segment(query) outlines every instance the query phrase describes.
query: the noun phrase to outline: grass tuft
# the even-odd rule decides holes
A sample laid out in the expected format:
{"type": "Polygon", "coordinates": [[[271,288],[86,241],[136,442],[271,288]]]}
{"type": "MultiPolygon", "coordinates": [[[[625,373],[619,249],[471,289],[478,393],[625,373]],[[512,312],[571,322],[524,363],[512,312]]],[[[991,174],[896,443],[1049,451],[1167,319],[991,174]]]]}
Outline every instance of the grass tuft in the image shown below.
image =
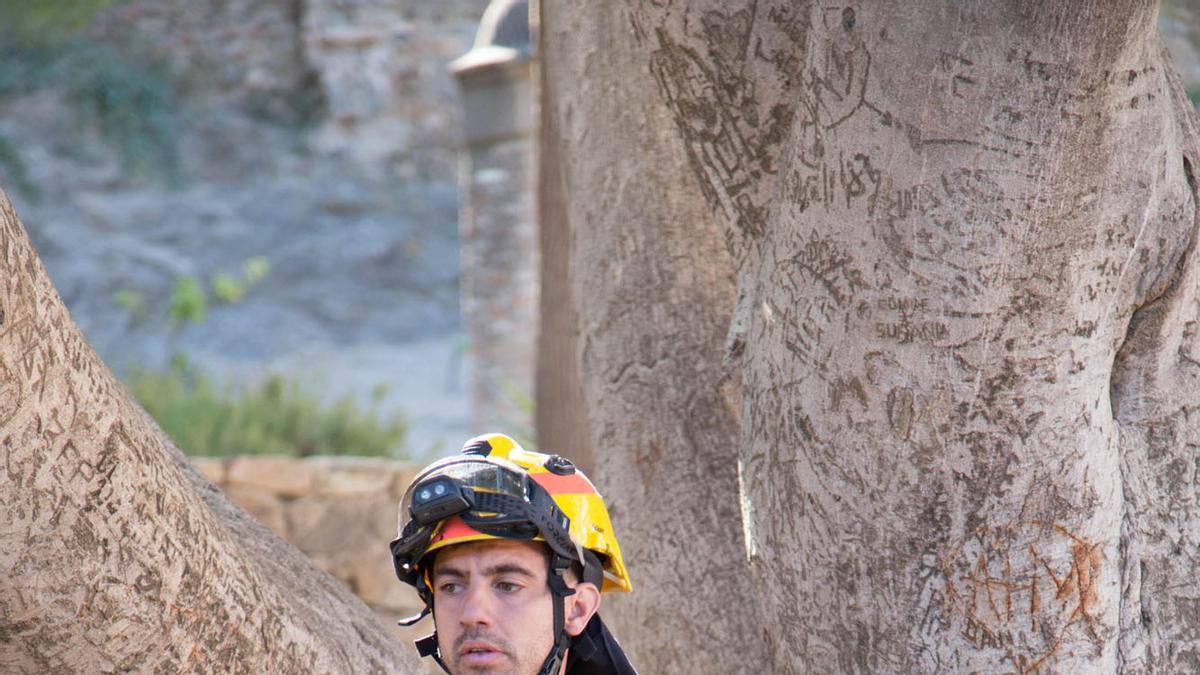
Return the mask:
{"type": "Polygon", "coordinates": [[[132,375],[128,384],[135,397],[185,453],[196,456],[225,456],[237,454],[266,454],[304,457],[318,455],[396,456],[401,452],[408,425],[399,414],[381,417],[376,400],[364,408],[348,396],[329,404],[282,375],[273,375],[256,387],[218,389],[209,378],[177,367],[165,373],[139,372],[132,375]]]}

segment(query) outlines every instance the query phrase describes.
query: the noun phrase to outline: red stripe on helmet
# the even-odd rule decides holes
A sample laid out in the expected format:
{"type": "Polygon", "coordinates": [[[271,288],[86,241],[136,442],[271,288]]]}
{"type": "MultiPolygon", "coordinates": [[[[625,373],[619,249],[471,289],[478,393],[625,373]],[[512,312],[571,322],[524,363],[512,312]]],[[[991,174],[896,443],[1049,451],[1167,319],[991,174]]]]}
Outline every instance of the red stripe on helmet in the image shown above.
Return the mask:
{"type": "Polygon", "coordinates": [[[595,490],[588,480],[578,473],[567,475],[561,475],[550,472],[529,473],[530,478],[534,480],[551,495],[570,494],[594,494],[595,490]]]}
{"type": "Polygon", "coordinates": [[[430,543],[431,545],[448,539],[452,540],[464,537],[482,534],[468,525],[458,516],[453,516],[445,521],[438,532],[430,543]]]}

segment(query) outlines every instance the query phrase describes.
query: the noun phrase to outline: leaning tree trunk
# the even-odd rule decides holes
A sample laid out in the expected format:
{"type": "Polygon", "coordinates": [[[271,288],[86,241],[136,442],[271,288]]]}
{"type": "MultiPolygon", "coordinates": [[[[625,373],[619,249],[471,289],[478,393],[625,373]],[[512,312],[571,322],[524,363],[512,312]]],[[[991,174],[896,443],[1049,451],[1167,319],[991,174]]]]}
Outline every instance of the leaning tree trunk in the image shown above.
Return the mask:
{"type": "Polygon", "coordinates": [[[1197,142],[1193,114],[1155,31],[1156,4],[1148,0],[862,3],[832,5],[792,0],[594,3],[579,1],[544,17],[559,50],[561,111],[571,164],[566,176],[571,218],[578,228],[576,279],[584,328],[582,366],[593,438],[602,465],[632,468],[617,486],[630,555],[656,584],[637,608],[657,605],[741,625],[728,642],[676,637],[662,627],[634,640],[640,658],[658,664],[695,662],[697,650],[737,650],[755,629],[766,634],[768,658],[754,672],[1191,671],[1200,669],[1200,264],[1195,255],[1197,142]],[[715,322],[729,322],[726,385],[741,382],[740,440],[712,446],[725,414],[716,381],[715,322]],[[713,579],[699,571],[749,571],[754,589],[721,588],[724,603],[709,599],[713,579]],[[729,255],[704,249],[714,234],[693,203],[701,192],[723,231],[729,255]],[[677,538],[688,526],[705,538],[703,555],[677,538]],[[738,309],[730,313],[725,274],[736,274],[738,309]],[[682,146],[690,176],[678,175],[682,146]],[[681,548],[702,559],[677,560],[681,548]]]}
{"type": "Polygon", "coordinates": [[[4,672],[382,672],[399,668],[418,673],[414,658],[346,588],[239,510],[196,471],[120,386],[75,328],[5,197],[0,192],[0,458],[0,670],[4,672]]]}

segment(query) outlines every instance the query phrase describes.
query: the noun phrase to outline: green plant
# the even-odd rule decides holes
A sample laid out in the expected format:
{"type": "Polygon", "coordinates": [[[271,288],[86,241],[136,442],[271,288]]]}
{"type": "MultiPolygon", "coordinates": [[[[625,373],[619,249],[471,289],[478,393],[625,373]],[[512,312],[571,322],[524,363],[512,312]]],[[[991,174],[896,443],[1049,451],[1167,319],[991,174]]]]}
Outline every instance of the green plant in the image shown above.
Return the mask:
{"type": "Polygon", "coordinates": [[[162,58],[151,56],[134,45],[97,42],[81,34],[101,10],[113,4],[115,0],[74,0],[70,2],[27,2],[0,0],[0,95],[56,88],[66,94],[78,127],[95,129],[102,140],[115,150],[123,168],[131,175],[163,179],[170,185],[180,180],[180,159],[176,139],[177,115],[175,78],[162,58]]]}
{"type": "Polygon", "coordinates": [[[206,321],[208,300],[207,295],[196,278],[191,276],[184,276],[176,279],[168,300],[168,310],[169,320],[173,328],[178,329],[187,323],[202,324],[206,321]]]}
{"type": "Polygon", "coordinates": [[[245,285],[252,286],[263,280],[269,272],[270,266],[266,258],[261,256],[255,256],[244,261],[242,265],[243,276],[242,281],[245,285]]]}
{"type": "Polygon", "coordinates": [[[144,294],[138,291],[130,289],[120,289],[114,295],[114,300],[120,307],[128,312],[136,324],[141,324],[145,322],[148,316],[148,312],[146,300],[144,294]]]}
{"type": "Polygon", "coordinates": [[[225,273],[219,273],[212,276],[209,281],[213,296],[219,301],[230,304],[239,302],[247,290],[262,281],[270,271],[269,262],[263,257],[257,256],[245,260],[242,265],[242,273],[240,277],[225,273]]]}
{"type": "MultiPolygon", "coordinates": [[[[214,300],[218,303],[235,304],[243,298],[246,292],[264,279],[269,272],[270,266],[265,257],[255,256],[243,262],[241,276],[224,273],[218,273],[211,276],[206,287],[199,279],[191,275],[176,277],[168,297],[167,319],[174,337],[187,323],[202,324],[207,320],[209,306],[214,300]]],[[[114,302],[129,313],[136,323],[144,323],[150,315],[145,294],[135,289],[123,288],[114,293],[114,302]]]]}
{"type": "Polygon", "coordinates": [[[175,366],[165,373],[137,372],[128,380],[131,392],[182,450],[196,456],[223,456],[235,454],[273,454],[295,456],[340,455],[391,456],[400,452],[408,425],[399,413],[381,415],[377,399],[363,407],[348,396],[329,404],[322,403],[318,397],[282,375],[272,375],[256,387],[218,389],[211,380],[184,367],[175,366]]]}
{"type": "Polygon", "coordinates": [[[111,45],[81,42],[63,53],[56,64],[56,70],[78,115],[97,129],[104,140],[117,151],[123,167],[133,175],[164,176],[169,184],[179,181],[180,161],[176,140],[177,117],[174,87],[166,67],[151,60],[132,59],[111,45]]]}
{"type": "Polygon", "coordinates": [[[35,201],[40,200],[40,190],[29,179],[27,166],[17,149],[6,139],[0,136],[0,177],[6,178],[5,183],[11,181],[11,185],[28,198],[35,201]]]}
{"type": "Polygon", "coordinates": [[[220,301],[228,303],[235,303],[241,300],[245,292],[245,286],[240,280],[233,276],[228,274],[221,273],[213,276],[210,280],[213,296],[220,301]]]}
{"type": "MultiPolygon", "coordinates": [[[[132,393],[181,449],[192,455],[269,454],[308,456],[317,454],[387,456],[398,453],[408,428],[399,412],[383,416],[378,409],[388,392],[386,384],[376,385],[365,408],[348,395],[328,404],[296,382],[275,374],[254,388],[218,388],[211,379],[195,369],[186,351],[173,347],[170,367],[166,372],[135,370],[127,380],[132,393]]],[[[207,319],[210,302],[235,303],[269,274],[270,266],[264,257],[253,257],[243,262],[240,276],[226,273],[212,275],[206,285],[194,276],[177,277],[168,298],[169,347],[174,345],[187,324],[203,324],[207,319]]],[[[148,313],[143,293],[125,288],[115,294],[114,300],[137,321],[144,321],[148,313]]]]}
{"type": "Polygon", "coordinates": [[[0,37],[5,45],[14,45],[25,48],[55,45],[74,36],[91,24],[100,11],[116,3],[119,0],[72,0],[68,2],[53,2],[18,0],[0,0],[0,37]]]}

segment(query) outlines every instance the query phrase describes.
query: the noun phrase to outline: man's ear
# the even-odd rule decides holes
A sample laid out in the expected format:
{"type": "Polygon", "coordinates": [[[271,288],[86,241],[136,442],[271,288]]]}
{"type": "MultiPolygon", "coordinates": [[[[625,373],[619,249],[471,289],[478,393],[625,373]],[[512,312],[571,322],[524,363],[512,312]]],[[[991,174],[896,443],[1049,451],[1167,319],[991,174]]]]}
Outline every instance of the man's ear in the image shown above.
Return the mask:
{"type": "Polygon", "coordinates": [[[575,593],[567,598],[566,608],[564,620],[564,630],[568,635],[575,636],[581,634],[601,604],[601,593],[593,583],[581,582],[574,586],[575,593]]]}

